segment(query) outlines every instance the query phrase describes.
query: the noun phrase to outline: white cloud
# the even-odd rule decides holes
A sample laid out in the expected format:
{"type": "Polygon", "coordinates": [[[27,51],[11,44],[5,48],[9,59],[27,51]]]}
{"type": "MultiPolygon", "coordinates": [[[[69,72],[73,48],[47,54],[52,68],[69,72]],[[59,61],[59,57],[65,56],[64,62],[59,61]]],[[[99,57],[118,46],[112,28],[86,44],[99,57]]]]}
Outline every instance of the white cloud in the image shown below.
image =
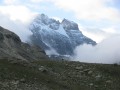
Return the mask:
{"type": "Polygon", "coordinates": [[[49,48],[51,49],[49,50],[44,51],[47,53],[45,54],[49,56],[56,55],[58,56],[59,55],[56,50],[52,49],[54,48],[49,48]]]}
{"type": "Polygon", "coordinates": [[[99,34],[97,34],[93,32],[86,31],[82,31],[84,35],[90,38],[98,43],[99,43],[106,38],[107,38],[109,37],[105,35],[105,33],[102,34],[104,35],[97,33],[99,34]]]}
{"type": "Polygon", "coordinates": [[[13,4],[17,2],[19,0],[4,0],[4,3],[7,4],[13,4]]]}
{"type": "Polygon", "coordinates": [[[28,26],[30,22],[37,13],[33,11],[30,10],[27,6],[23,5],[21,5],[21,1],[17,0],[4,0],[4,5],[0,5],[0,18],[1,18],[0,22],[0,26],[2,26],[2,27],[7,29],[17,34],[21,39],[21,40],[25,42],[29,40],[28,38],[32,33],[28,30],[28,26]]]}
{"type": "MultiPolygon", "coordinates": [[[[120,13],[118,9],[114,7],[110,6],[107,5],[115,2],[113,1],[115,0],[31,0],[24,3],[25,4],[32,5],[33,2],[35,5],[35,2],[37,6],[36,6],[37,8],[39,4],[37,3],[43,2],[47,3],[49,2],[53,2],[57,7],[55,8],[59,8],[58,7],[63,9],[64,10],[71,11],[75,14],[78,19],[87,20],[97,20],[95,21],[104,20],[108,20],[116,22],[119,22],[120,20],[120,13]]],[[[9,4],[13,4],[17,2],[18,2],[22,4],[22,1],[18,0],[20,1],[16,0],[4,0],[4,3],[9,4]]],[[[27,10],[25,9],[24,8],[23,13],[27,10]]]]}
{"type": "Polygon", "coordinates": [[[56,6],[57,6],[63,9],[73,11],[75,14],[79,19],[90,20],[98,20],[96,21],[102,20],[100,19],[106,20],[106,19],[111,21],[115,21],[115,22],[120,20],[120,15],[119,11],[115,8],[111,7],[109,7],[105,4],[112,3],[112,0],[48,0],[54,2],[56,6]]]}
{"type": "Polygon", "coordinates": [[[16,21],[14,20],[18,20],[21,21],[25,23],[30,21],[31,19],[35,14],[34,12],[30,11],[27,7],[19,5],[10,5],[6,6],[0,6],[0,12],[5,15],[9,15],[10,19],[16,21]]]}
{"type": "Polygon", "coordinates": [[[32,33],[28,30],[27,25],[23,24],[23,23],[18,21],[14,21],[10,20],[8,16],[6,15],[4,15],[0,13],[0,26],[2,26],[2,27],[7,29],[17,34],[21,39],[21,40],[25,42],[29,40],[28,38],[32,33]]]}
{"type": "Polygon", "coordinates": [[[120,30],[119,32],[120,29],[115,26],[110,26],[105,28],[103,27],[99,28],[95,27],[91,26],[93,27],[84,27],[79,24],[79,28],[81,32],[82,30],[82,33],[86,36],[90,38],[98,43],[102,42],[103,40],[108,38],[112,36],[119,35],[120,35],[120,30]]]}
{"type": "Polygon", "coordinates": [[[120,32],[118,28],[113,26],[110,27],[101,29],[107,33],[116,34],[120,34],[120,32]]]}
{"type": "Polygon", "coordinates": [[[120,56],[120,46],[119,48],[120,42],[120,35],[112,37],[111,37],[107,39],[106,39],[97,45],[95,46],[85,45],[79,46],[75,49],[74,53],[75,51],[75,55],[72,59],[72,60],[76,60],[81,62],[94,63],[105,63],[109,64],[118,63],[120,64],[120,58],[119,60],[120,56]]]}
{"type": "Polygon", "coordinates": [[[30,0],[31,2],[35,3],[39,3],[45,0],[30,0]]]}
{"type": "Polygon", "coordinates": [[[79,23],[79,28],[81,32],[82,30],[82,33],[86,36],[90,38],[98,43],[99,43],[104,39],[108,37],[108,35],[103,31],[97,28],[88,28],[82,27],[79,23]]]}
{"type": "Polygon", "coordinates": [[[56,17],[50,17],[52,18],[61,22],[62,22],[62,19],[58,17],[54,16],[56,17]]]}

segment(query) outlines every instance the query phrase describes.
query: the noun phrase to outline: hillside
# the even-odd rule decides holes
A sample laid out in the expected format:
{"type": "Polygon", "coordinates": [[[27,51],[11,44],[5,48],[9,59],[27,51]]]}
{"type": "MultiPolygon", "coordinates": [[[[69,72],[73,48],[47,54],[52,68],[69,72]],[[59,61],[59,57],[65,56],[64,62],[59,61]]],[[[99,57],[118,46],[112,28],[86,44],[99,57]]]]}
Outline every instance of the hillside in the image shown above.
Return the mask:
{"type": "Polygon", "coordinates": [[[23,60],[28,61],[35,60],[43,58],[47,58],[47,56],[46,56],[44,51],[40,48],[34,45],[30,45],[26,43],[21,42],[20,38],[14,33],[8,30],[3,28],[4,27],[0,27],[0,58],[6,58],[10,59],[15,58],[19,60],[23,60]]]}

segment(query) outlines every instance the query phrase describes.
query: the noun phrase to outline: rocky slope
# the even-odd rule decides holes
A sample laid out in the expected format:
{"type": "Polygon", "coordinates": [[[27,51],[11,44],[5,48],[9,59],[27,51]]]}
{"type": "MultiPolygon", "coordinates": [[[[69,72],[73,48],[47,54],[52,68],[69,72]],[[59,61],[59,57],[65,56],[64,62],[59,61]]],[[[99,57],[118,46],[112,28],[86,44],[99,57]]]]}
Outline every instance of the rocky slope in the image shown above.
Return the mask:
{"type": "Polygon", "coordinates": [[[21,42],[20,38],[14,33],[7,30],[1,27],[0,28],[0,58],[6,58],[11,59],[9,58],[14,58],[22,60],[37,60],[43,58],[47,58],[47,56],[46,56],[44,51],[40,48],[36,46],[32,46],[28,44],[21,42]]]}
{"type": "Polygon", "coordinates": [[[81,31],[79,30],[78,26],[75,22],[67,20],[68,19],[64,19],[60,24],[60,22],[55,20],[55,19],[50,18],[47,16],[43,14],[39,15],[33,20],[33,21],[30,26],[30,30],[32,31],[33,35],[32,34],[31,39],[33,43],[38,45],[45,50],[52,50],[57,51],[55,52],[59,54],[57,55],[73,55],[73,50],[74,50],[76,46],[84,44],[88,44],[95,45],[96,43],[96,42],[87,37],[83,35],[81,31]]]}
{"type": "Polygon", "coordinates": [[[57,61],[47,60],[42,60],[34,62],[31,62],[29,66],[29,64],[23,65],[25,64],[15,63],[11,63],[11,62],[4,59],[2,60],[0,60],[0,90],[120,90],[120,66],[118,65],[110,65],[94,64],[90,64],[77,62],[63,61],[55,60],[57,61]]]}

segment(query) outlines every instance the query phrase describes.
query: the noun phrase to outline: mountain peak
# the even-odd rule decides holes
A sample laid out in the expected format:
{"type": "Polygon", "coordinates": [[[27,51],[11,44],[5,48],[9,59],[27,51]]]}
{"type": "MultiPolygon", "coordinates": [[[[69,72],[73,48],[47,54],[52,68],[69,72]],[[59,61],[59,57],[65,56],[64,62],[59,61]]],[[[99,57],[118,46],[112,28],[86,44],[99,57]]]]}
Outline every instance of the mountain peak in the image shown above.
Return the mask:
{"type": "Polygon", "coordinates": [[[38,14],[35,20],[37,22],[42,23],[47,25],[48,23],[49,25],[49,17],[47,15],[43,14],[39,14],[39,16],[38,14]]]}
{"type": "Polygon", "coordinates": [[[46,15],[44,14],[40,14],[36,17],[35,21],[42,21],[40,22],[46,25],[53,23],[56,23],[54,22],[59,23],[60,23],[60,22],[52,18],[50,18],[46,15]]]}
{"type": "Polygon", "coordinates": [[[62,25],[65,30],[79,30],[78,25],[78,24],[72,21],[68,20],[64,18],[62,22],[62,25]]]}
{"type": "MultiPolygon", "coordinates": [[[[78,24],[72,21],[66,20],[68,19],[63,19],[63,21],[61,23],[58,21],[54,19],[50,18],[47,16],[43,14],[42,13],[39,17],[41,18],[36,18],[33,22],[30,27],[33,27],[29,29],[32,31],[33,35],[31,36],[32,42],[36,44],[37,45],[38,45],[43,48],[46,52],[50,50],[51,52],[57,52],[58,55],[73,55],[74,52],[73,51],[75,47],[81,45],[85,43],[87,44],[91,44],[94,45],[95,43],[94,41],[90,39],[83,35],[81,31],[79,30],[78,25],[78,24]]],[[[55,55],[53,53],[51,54],[55,55]]]]}
{"type": "Polygon", "coordinates": [[[70,23],[74,22],[69,20],[65,18],[64,18],[62,21],[63,22],[70,23]]]}
{"type": "Polygon", "coordinates": [[[43,14],[40,14],[39,16],[41,20],[46,20],[50,19],[47,15],[43,14]]]}

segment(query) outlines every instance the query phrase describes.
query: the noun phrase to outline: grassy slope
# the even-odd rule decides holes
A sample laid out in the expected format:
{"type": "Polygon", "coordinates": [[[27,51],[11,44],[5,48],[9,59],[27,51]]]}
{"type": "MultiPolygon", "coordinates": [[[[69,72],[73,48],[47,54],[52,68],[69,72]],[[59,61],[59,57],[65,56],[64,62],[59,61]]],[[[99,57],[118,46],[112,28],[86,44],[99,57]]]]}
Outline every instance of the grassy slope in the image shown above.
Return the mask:
{"type": "Polygon", "coordinates": [[[4,60],[0,60],[0,90],[42,90],[120,90],[120,66],[115,65],[111,65],[93,64],[88,64],[77,62],[61,61],[57,61],[43,60],[30,63],[27,64],[23,63],[12,63],[12,61],[4,60]]]}

